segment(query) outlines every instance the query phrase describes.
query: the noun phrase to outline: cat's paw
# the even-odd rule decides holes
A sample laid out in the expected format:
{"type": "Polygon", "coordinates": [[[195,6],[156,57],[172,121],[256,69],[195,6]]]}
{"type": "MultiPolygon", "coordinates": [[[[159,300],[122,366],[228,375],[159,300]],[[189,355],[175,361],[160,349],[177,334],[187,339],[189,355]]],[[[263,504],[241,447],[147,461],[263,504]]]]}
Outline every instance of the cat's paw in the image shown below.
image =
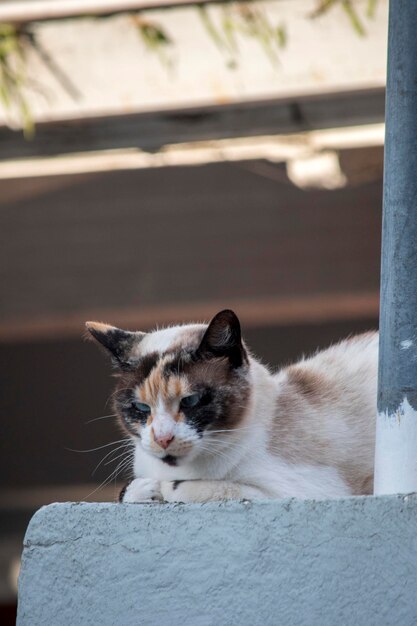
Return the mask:
{"type": "Polygon", "coordinates": [[[168,502],[175,502],[188,503],[196,501],[194,492],[196,487],[196,483],[200,483],[200,481],[175,480],[177,481],[160,481],[160,490],[163,501],[168,502]]]}
{"type": "Polygon", "coordinates": [[[131,503],[155,501],[161,501],[162,499],[160,487],[160,482],[156,480],[147,478],[136,478],[126,487],[121,497],[120,501],[124,503],[131,503]]]}

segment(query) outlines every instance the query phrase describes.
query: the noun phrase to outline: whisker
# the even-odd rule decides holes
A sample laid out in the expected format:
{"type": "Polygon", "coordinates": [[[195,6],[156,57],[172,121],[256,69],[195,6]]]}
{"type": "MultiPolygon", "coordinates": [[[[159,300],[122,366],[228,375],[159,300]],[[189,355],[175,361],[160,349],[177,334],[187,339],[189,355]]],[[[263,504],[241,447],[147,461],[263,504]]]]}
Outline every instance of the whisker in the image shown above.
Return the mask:
{"type": "Polygon", "coordinates": [[[83,450],[79,450],[68,448],[64,448],[67,450],[72,452],[83,453],[93,452],[107,447],[113,445],[115,445],[124,441],[126,441],[126,439],[125,438],[120,440],[108,443],[101,446],[99,446],[95,448],[83,450]]]}
{"type": "Polygon", "coordinates": [[[105,479],[102,483],[86,496],[85,495],[85,499],[86,499],[90,497],[99,490],[101,489],[109,483],[113,479],[113,475],[116,479],[119,471],[119,466],[121,472],[124,468],[123,464],[127,461],[123,460],[110,475],[110,476],[105,479]]]}
{"type": "Polygon", "coordinates": [[[134,451],[129,451],[123,450],[123,452],[122,452],[114,458],[108,460],[104,465],[108,466],[107,465],[114,462],[118,459],[127,455],[131,454],[134,451]]]}
{"type": "Polygon", "coordinates": [[[253,428],[253,426],[245,426],[241,427],[229,429],[213,430],[207,430],[206,432],[207,434],[211,434],[227,432],[236,432],[253,428]]]}
{"type": "Polygon", "coordinates": [[[121,461],[116,468],[116,470],[114,471],[112,479],[116,480],[119,475],[127,469],[130,465],[131,460],[130,458],[126,458],[121,461]]]}
{"type": "Polygon", "coordinates": [[[85,422],[85,424],[89,424],[96,421],[101,420],[107,419],[112,417],[116,417],[118,415],[116,414],[110,414],[108,415],[99,417],[91,419],[85,422]]]}
{"type": "Polygon", "coordinates": [[[235,442],[228,440],[229,441],[222,440],[218,440],[209,441],[205,440],[204,444],[200,444],[200,449],[205,449],[211,451],[228,452],[235,449],[241,448],[245,450],[247,448],[239,443],[241,442],[235,442]]]}
{"type": "MultiPolygon", "coordinates": [[[[216,439],[212,440],[206,440],[209,445],[223,444],[227,447],[233,448],[237,448],[248,449],[249,447],[249,443],[247,442],[243,442],[239,440],[234,440],[226,439],[228,440],[220,439],[216,439]]],[[[253,447],[253,444],[251,444],[251,447],[253,447]]]]}
{"type": "Polygon", "coordinates": [[[126,440],[126,441],[116,448],[107,453],[100,461],[96,466],[92,473],[92,477],[100,466],[107,457],[108,457],[122,448],[126,448],[127,447],[129,443],[133,443],[129,440],[126,440]]]}
{"type": "Polygon", "coordinates": [[[120,461],[113,473],[111,475],[108,482],[112,482],[110,481],[112,480],[116,481],[117,477],[129,467],[130,463],[130,459],[122,459],[124,460],[120,461]]]}
{"type": "Polygon", "coordinates": [[[221,440],[207,441],[204,442],[208,445],[202,445],[201,448],[213,454],[220,454],[225,457],[229,459],[228,454],[232,451],[237,451],[241,450],[249,458],[255,458],[259,452],[258,448],[249,447],[248,445],[245,445],[238,441],[229,441],[221,440]]]}
{"type": "Polygon", "coordinates": [[[123,391],[127,391],[133,389],[130,387],[125,388],[115,389],[110,395],[106,402],[105,406],[107,407],[108,404],[113,397],[117,394],[123,391]]]}
{"type": "Polygon", "coordinates": [[[220,458],[229,458],[225,451],[207,448],[202,447],[201,450],[203,450],[209,454],[213,456],[216,456],[220,458]]]}

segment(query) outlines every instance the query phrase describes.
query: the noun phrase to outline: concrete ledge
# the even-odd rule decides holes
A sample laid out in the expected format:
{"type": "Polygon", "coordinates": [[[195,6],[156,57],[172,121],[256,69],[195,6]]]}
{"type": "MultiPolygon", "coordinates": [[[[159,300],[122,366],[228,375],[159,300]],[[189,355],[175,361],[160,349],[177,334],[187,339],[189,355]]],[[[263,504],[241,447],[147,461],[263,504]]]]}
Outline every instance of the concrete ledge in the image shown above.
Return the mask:
{"type": "Polygon", "coordinates": [[[256,503],[212,503],[204,505],[176,505],[54,504],[39,510],[32,519],[26,533],[20,584],[18,626],[138,625],[181,626],[261,625],[282,626],[415,626],[417,622],[417,496],[410,496],[362,497],[327,501],[304,501],[290,500],[256,503]]]}

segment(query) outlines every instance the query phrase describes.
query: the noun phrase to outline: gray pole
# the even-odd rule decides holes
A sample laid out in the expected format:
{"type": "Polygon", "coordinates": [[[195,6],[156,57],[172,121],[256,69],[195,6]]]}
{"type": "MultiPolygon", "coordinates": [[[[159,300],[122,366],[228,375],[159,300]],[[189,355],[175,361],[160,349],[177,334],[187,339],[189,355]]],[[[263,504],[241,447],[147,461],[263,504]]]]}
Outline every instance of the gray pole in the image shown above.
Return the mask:
{"type": "Polygon", "coordinates": [[[382,252],[380,335],[379,379],[375,466],[375,494],[417,491],[417,0],[390,0],[386,113],[386,126],[382,252]]]}

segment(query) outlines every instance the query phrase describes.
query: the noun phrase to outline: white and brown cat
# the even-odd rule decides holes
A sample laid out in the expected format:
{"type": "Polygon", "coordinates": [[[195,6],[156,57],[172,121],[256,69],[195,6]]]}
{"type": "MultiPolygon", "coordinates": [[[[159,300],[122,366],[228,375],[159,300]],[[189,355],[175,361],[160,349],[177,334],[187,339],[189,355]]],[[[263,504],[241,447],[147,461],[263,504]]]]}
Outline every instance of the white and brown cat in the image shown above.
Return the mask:
{"type": "Polygon", "coordinates": [[[101,323],[87,322],[87,329],[111,354],[119,373],[114,399],[114,407],[122,427],[134,443],[134,479],[121,493],[122,502],[138,502],[150,500],[193,502],[228,499],[253,499],[289,497],[316,498],[372,493],[377,374],[378,333],[368,333],[342,342],[273,374],[252,355],[242,341],[239,320],[231,310],[224,310],[217,314],[210,323],[176,326],[148,333],[124,331],[101,323]]]}

